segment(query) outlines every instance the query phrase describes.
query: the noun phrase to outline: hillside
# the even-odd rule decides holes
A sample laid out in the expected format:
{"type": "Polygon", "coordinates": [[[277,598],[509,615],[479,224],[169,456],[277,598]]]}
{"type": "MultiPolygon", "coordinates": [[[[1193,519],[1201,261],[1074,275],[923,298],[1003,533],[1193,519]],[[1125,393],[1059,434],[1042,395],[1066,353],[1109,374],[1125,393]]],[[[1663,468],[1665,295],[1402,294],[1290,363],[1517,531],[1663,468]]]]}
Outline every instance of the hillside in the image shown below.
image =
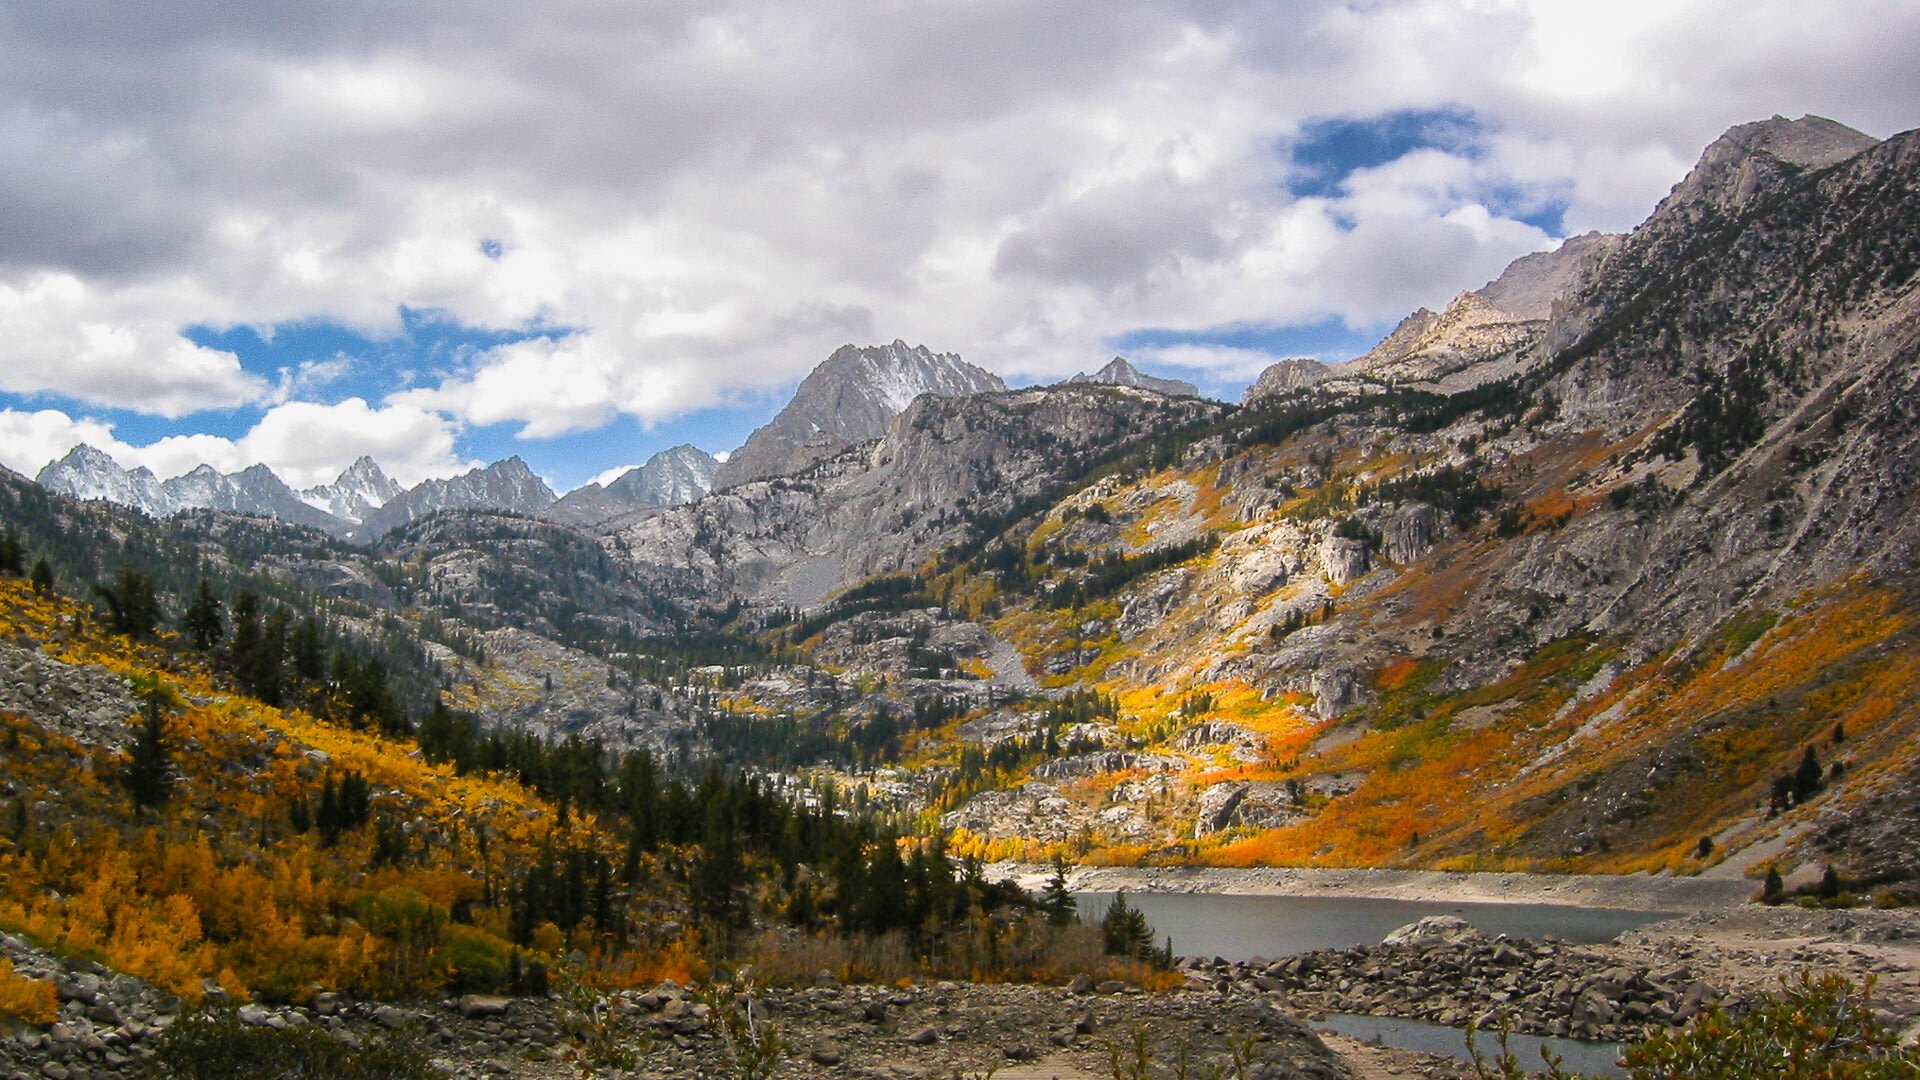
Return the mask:
{"type": "MultiPolygon", "coordinates": [[[[1920,344],[1915,135],[1875,143],[1824,122],[1776,120],[1730,132],[1642,228],[1623,238],[1583,238],[1559,262],[1532,258],[1439,316],[1416,316],[1368,358],[1310,384],[1154,437],[1158,460],[1079,474],[1043,506],[1023,506],[930,561],[870,560],[855,567],[919,573],[892,617],[847,604],[850,636],[832,630],[833,608],[806,624],[800,650],[851,676],[907,677],[914,649],[886,651],[884,641],[982,641],[971,662],[989,671],[986,645],[1011,642],[1030,676],[1053,691],[1098,691],[1095,715],[1020,704],[987,708],[903,740],[893,785],[907,807],[937,811],[961,848],[996,855],[1132,860],[1757,873],[1771,864],[1803,884],[1831,861],[1862,886],[1911,879],[1913,860],[1879,823],[1912,821],[1907,782],[1920,735],[1913,630],[1915,377],[1920,344]],[[1810,753],[1819,775],[1793,783],[1810,753]]],[[[791,532],[755,531],[762,552],[791,532]]]]}

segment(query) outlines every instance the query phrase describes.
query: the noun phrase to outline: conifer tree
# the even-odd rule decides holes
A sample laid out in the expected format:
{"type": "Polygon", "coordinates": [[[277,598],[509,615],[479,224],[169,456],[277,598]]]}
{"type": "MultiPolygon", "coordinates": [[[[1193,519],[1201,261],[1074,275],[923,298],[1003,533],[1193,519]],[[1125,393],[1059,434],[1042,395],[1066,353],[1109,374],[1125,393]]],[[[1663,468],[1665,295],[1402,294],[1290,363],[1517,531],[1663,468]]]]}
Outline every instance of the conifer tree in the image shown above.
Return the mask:
{"type": "Polygon", "coordinates": [[[15,531],[9,527],[0,537],[0,574],[19,576],[24,573],[24,550],[15,531]]]}
{"type": "Polygon", "coordinates": [[[220,613],[223,605],[214,597],[208,579],[200,578],[194,597],[183,615],[183,628],[197,649],[203,652],[209,651],[225,636],[225,629],[220,613]]]}
{"type": "Polygon", "coordinates": [[[161,613],[153,581],[134,566],[122,566],[110,584],[94,586],[93,592],[108,605],[110,622],[115,631],[137,639],[149,637],[159,622],[161,613]]]}
{"type": "Polygon", "coordinates": [[[36,559],[31,570],[29,580],[35,593],[44,596],[51,592],[55,582],[53,569],[47,558],[43,555],[36,559]]]}
{"type": "Polygon", "coordinates": [[[169,795],[172,782],[172,762],[166,739],[168,713],[182,704],[182,700],[172,686],[161,681],[156,673],[141,673],[133,678],[133,693],[140,709],[140,721],[123,779],[137,807],[156,807],[164,804],[169,795]]]}
{"type": "Polygon", "coordinates": [[[1806,802],[1821,790],[1822,784],[1823,770],[1815,754],[1813,746],[1809,745],[1805,749],[1803,756],[1792,778],[1792,791],[1795,805],[1806,802]]]}
{"type": "Polygon", "coordinates": [[[1039,903],[1040,909],[1046,913],[1048,924],[1057,927],[1064,927],[1072,924],[1077,915],[1077,903],[1067,886],[1065,859],[1056,856],[1053,866],[1054,871],[1045,888],[1039,903]]]}

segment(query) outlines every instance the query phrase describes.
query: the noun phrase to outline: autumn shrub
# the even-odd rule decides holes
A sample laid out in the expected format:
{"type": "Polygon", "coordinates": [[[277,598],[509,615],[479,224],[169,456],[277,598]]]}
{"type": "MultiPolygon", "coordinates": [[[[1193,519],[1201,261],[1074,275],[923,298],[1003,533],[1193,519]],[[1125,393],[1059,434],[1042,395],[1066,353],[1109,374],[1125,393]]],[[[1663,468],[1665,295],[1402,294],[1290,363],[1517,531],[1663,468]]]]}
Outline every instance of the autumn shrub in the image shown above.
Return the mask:
{"type": "Polygon", "coordinates": [[[58,999],[55,985],[50,981],[14,976],[11,958],[0,957],[0,1018],[44,1026],[54,1023],[58,1015],[58,999]]]}
{"type": "Polygon", "coordinates": [[[232,1080],[239,1077],[273,1077],[279,1080],[426,1080],[436,1076],[424,1051],[404,1036],[392,1036],[357,1049],[345,1045],[320,1026],[304,1025],[281,1030],[244,1024],[230,1007],[200,1009],[182,1018],[163,1035],[149,1064],[149,1076],[174,1080],[232,1080]]]}

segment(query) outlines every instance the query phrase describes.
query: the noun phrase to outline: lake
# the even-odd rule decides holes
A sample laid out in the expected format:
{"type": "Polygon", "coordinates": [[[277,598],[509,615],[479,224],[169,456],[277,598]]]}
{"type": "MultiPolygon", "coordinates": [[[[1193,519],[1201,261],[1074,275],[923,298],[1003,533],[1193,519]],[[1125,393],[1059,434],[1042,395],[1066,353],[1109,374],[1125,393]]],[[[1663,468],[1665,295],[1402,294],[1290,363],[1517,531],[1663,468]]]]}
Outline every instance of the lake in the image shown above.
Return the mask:
{"type": "MultiPolygon", "coordinates": [[[[1308,951],[1378,944],[1387,933],[1429,915],[1455,915],[1486,934],[1535,939],[1551,935],[1578,944],[1600,943],[1639,926],[1673,916],[1669,913],[1579,907],[1566,905],[1436,902],[1316,896],[1264,896],[1205,893],[1128,893],[1128,903],[1144,912],[1161,942],[1171,935],[1175,954],[1241,960],[1259,957],[1271,959],[1308,951]]],[[[1076,893],[1082,917],[1098,918],[1111,901],[1112,893],[1076,893]]]]}
{"type": "MultiPolygon", "coordinates": [[[[1624,931],[1672,916],[1667,913],[1557,905],[1411,901],[1361,898],[1232,895],[1200,893],[1128,893],[1127,902],[1143,912],[1162,942],[1170,935],[1176,955],[1218,957],[1232,961],[1281,957],[1302,952],[1377,944],[1391,931],[1430,915],[1455,915],[1486,934],[1535,939],[1550,936],[1581,945],[1608,941],[1624,931]]],[[[1316,1024],[1365,1041],[1466,1059],[1463,1030],[1421,1021],[1382,1017],[1333,1015],[1316,1024]]],[[[1598,1076],[1624,1075],[1614,1064],[1619,1045],[1514,1035],[1510,1046],[1524,1068],[1538,1067],[1543,1043],[1575,1070],[1598,1076]]],[[[1097,919],[1112,900],[1112,893],[1077,893],[1081,916],[1097,919]]],[[[1491,1038],[1482,1038],[1482,1054],[1497,1052],[1491,1038]]]]}

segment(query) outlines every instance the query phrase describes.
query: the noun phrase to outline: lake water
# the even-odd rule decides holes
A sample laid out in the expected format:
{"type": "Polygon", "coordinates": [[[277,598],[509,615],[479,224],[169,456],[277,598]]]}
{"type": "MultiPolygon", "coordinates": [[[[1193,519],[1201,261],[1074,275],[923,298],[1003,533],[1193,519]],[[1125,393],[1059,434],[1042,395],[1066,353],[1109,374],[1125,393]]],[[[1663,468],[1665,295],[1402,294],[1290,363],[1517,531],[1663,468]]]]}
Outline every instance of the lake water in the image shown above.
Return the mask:
{"type": "MultiPolygon", "coordinates": [[[[1550,935],[1579,945],[1606,941],[1627,930],[1672,916],[1668,913],[1578,907],[1562,905],[1440,902],[1329,897],[1252,896],[1195,893],[1128,893],[1128,903],[1144,912],[1161,942],[1171,935],[1175,954],[1241,960],[1259,957],[1272,959],[1308,951],[1378,944],[1387,933],[1429,915],[1454,915],[1487,934],[1536,939],[1550,935]]],[[[1075,894],[1083,917],[1098,918],[1112,899],[1111,893],[1075,894]]]]}
{"type": "MultiPolygon", "coordinates": [[[[1470,1061],[1463,1030],[1422,1021],[1381,1017],[1334,1014],[1314,1023],[1315,1027],[1327,1029],[1355,1039],[1470,1061]]],[[[1540,1049],[1543,1045],[1562,1060],[1566,1070],[1590,1076],[1618,1077],[1626,1074],[1616,1063],[1620,1048],[1618,1044],[1512,1034],[1509,1038],[1509,1048],[1521,1068],[1530,1072],[1545,1068],[1540,1049]]],[[[1497,1035],[1482,1032],[1476,1035],[1477,1048],[1490,1065],[1498,1052],[1497,1035]]]]}

